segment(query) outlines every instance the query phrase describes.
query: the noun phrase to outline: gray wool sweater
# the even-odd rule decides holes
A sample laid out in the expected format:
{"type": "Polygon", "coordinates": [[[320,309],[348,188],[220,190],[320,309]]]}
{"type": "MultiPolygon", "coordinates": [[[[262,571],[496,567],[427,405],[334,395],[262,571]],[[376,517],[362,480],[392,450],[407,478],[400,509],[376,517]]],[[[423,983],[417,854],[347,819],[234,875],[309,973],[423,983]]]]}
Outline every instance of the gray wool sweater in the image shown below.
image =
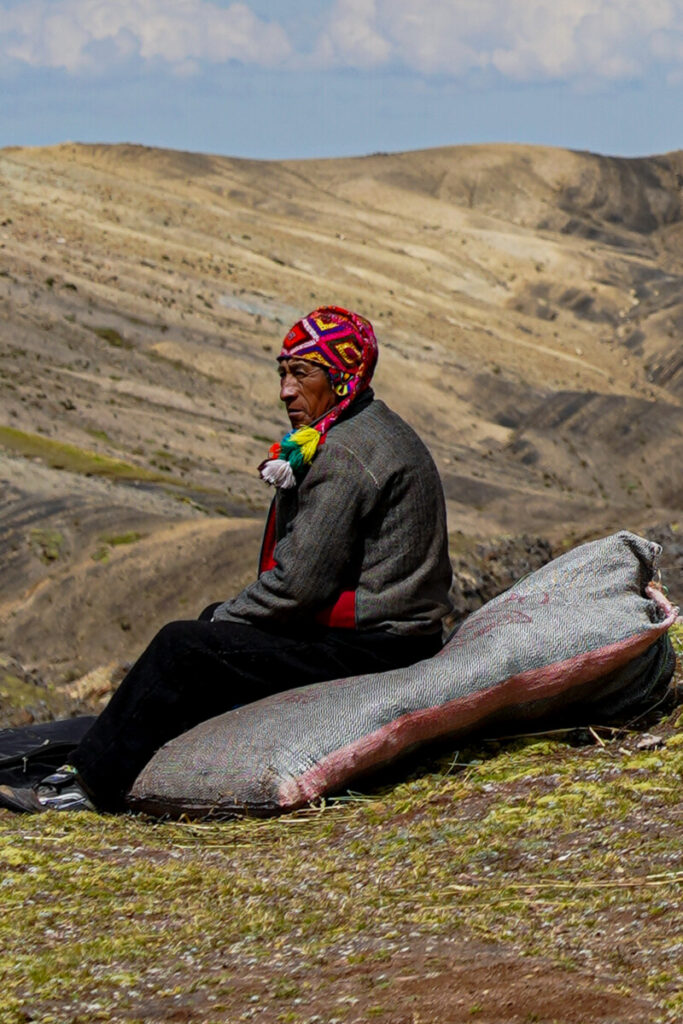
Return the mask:
{"type": "Polygon", "coordinates": [[[290,490],[278,490],[275,500],[275,567],[261,573],[257,580],[214,611],[213,619],[261,625],[270,628],[303,627],[315,620],[337,625],[334,615],[329,620],[324,614],[343,592],[352,621],[346,623],[360,631],[379,630],[406,636],[439,632],[443,616],[447,613],[452,571],[448,554],[444,495],[438,472],[428,450],[412,428],[367,389],[330,430],[299,486],[290,490]]]}

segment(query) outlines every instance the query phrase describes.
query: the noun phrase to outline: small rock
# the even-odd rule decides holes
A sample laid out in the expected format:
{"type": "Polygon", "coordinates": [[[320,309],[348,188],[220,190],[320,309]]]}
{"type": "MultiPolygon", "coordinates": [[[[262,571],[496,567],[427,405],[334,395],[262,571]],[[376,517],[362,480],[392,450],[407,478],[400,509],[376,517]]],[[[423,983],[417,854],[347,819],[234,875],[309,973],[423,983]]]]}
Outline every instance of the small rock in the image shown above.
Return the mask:
{"type": "Polygon", "coordinates": [[[644,733],[636,744],[636,749],[641,750],[650,750],[659,748],[665,745],[662,737],[651,733],[644,733]]]}
{"type": "Polygon", "coordinates": [[[64,686],[63,691],[68,697],[76,701],[92,701],[101,697],[108,696],[115,689],[117,684],[115,680],[119,666],[115,661],[98,667],[78,679],[64,686]]]}

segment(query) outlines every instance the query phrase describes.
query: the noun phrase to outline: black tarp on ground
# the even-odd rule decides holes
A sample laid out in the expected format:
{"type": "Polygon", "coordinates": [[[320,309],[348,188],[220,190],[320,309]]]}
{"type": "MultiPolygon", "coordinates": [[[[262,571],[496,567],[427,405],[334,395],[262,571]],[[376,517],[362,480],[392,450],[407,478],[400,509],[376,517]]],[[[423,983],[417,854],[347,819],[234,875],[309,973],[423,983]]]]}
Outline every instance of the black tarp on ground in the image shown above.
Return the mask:
{"type": "Polygon", "coordinates": [[[0,785],[21,786],[32,786],[60,766],[68,761],[70,755],[95,720],[95,716],[82,716],[73,718],[21,727],[0,730],[0,785]]]}

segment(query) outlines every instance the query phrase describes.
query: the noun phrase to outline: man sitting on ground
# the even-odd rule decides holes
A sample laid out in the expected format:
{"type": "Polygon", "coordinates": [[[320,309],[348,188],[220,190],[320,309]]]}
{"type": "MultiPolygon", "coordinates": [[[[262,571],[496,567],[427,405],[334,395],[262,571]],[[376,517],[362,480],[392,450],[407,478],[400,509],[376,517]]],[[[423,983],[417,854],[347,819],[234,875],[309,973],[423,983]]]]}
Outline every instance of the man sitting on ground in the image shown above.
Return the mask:
{"type": "Polygon", "coordinates": [[[377,360],[377,342],[370,322],[358,315],[333,306],[319,308],[292,326],[279,353],[280,393],[293,429],[271,449],[259,472],[277,490],[267,518],[257,580],[232,599],[209,607],[198,620],[169,622],[152,640],[74,752],[71,763],[46,778],[35,790],[0,787],[0,802],[17,810],[78,809],[123,810],[128,789],[141,769],[163,743],[208,718],[279,691],[311,683],[406,666],[434,655],[441,647],[441,619],[447,611],[451,577],[443,491],[432,457],[411,427],[374,396],[370,383],[377,360]]]}

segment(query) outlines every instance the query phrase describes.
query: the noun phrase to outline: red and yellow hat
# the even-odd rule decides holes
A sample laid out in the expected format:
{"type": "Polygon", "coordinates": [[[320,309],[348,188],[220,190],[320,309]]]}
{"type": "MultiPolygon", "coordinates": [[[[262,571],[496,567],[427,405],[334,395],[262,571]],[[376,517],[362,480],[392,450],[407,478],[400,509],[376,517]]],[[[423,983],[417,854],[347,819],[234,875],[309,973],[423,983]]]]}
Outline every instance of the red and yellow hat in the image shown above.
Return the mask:
{"type": "MultiPolygon", "coordinates": [[[[371,323],[362,316],[337,306],[324,306],[315,310],[307,316],[296,322],[285,337],[278,359],[293,358],[302,358],[323,366],[328,371],[333,388],[341,398],[350,400],[368,387],[376,366],[378,354],[377,341],[371,323]]],[[[341,402],[336,408],[338,417],[342,410],[338,406],[347,403],[341,402]]]]}
{"type": "Polygon", "coordinates": [[[265,481],[277,487],[286,489],[296,486],[297,478],[312,461],[327,432],[358,395],[368,388],[377,362],[378,348],[372,324],[362,316],[337,306],[327,306],[319,308],[295,323],[286,336],[278,360],[296,358],[304,359],[324,367],[330,378],[331,385],[341,400],[316,423],[289,432],[269,450],[268,457],[259,467],[260,474],[265,481]]]}

